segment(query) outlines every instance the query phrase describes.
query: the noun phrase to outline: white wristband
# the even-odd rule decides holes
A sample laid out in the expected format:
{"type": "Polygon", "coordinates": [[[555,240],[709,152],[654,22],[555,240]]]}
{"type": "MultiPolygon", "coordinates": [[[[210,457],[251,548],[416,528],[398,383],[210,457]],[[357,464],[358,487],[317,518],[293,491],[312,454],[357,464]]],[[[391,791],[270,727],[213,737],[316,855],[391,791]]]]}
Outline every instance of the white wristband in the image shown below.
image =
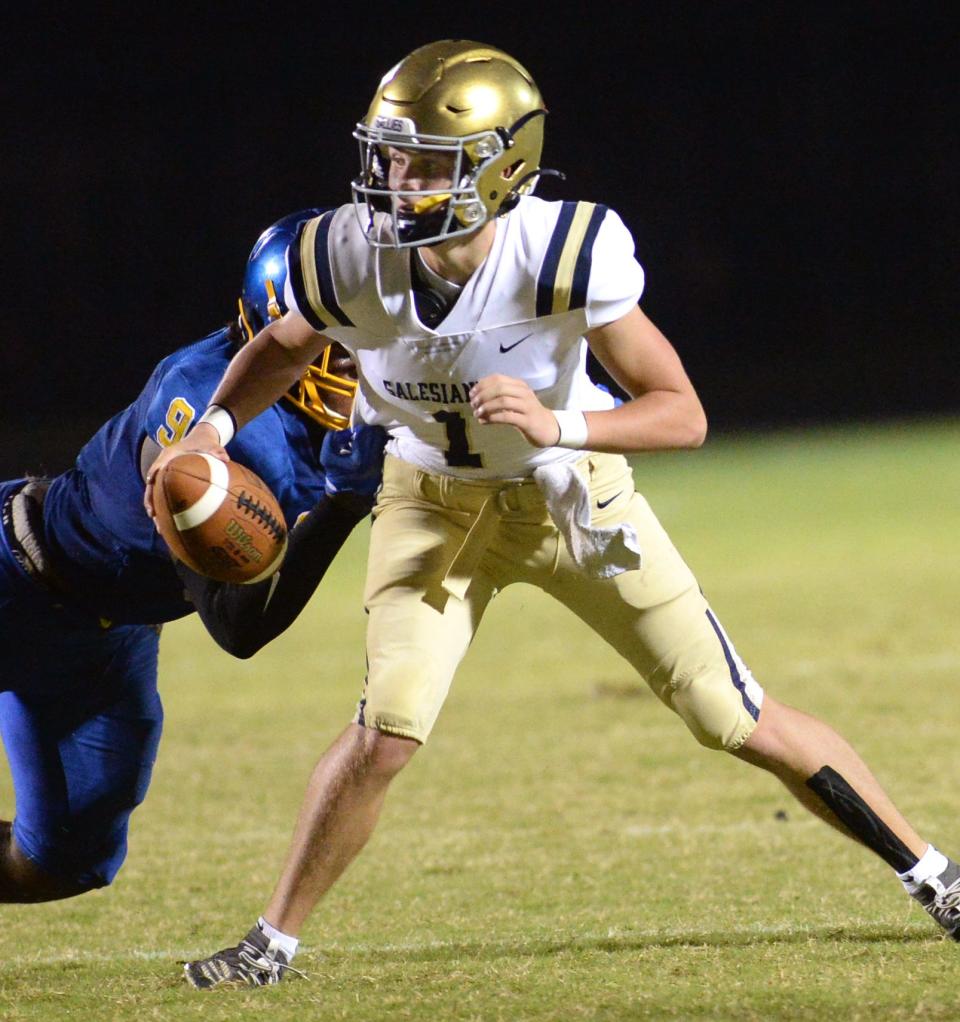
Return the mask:
{"type": "Polygon", "coordinates": [[[554,410],[553,414],[559,426],[559,438],[555,446],[577,450],[585,447],[588,435],[588,429],[585,416],[582,412],[573,410],[554,410]]]}
{"type": "Polygon", "coordinates": [[[207,423],[213,426],[219,436],[220,445],[225,447],[236,433],[236,420],[232,413],[226,408],[216,404],[212,404],[206,410],[196,424],[207,423]]]}

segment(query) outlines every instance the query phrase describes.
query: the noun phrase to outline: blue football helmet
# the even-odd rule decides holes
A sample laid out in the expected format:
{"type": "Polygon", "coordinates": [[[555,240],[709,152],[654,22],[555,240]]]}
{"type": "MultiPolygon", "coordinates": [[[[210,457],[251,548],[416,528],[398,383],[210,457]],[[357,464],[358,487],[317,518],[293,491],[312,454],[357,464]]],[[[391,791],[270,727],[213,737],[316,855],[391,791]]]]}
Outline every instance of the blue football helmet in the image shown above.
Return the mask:
{"type": "MultiPolygon", "coordinates": [[[[239,300],[239,323],[248,342],[271,321],[281,318],[287,310],[283,300],[286,278],[286,252],[302,222],[320,215],[328,210],[317,208],[308,208],[284,217],[269,227],[260,235],[249,256],[239,300]]],[[[347,351],[335,343],[326,347],[316,362],[309,366],[302,379],[283,397],[327,429],[340,430],[349,426],[349,412],[357,387],[354,367],[347,351]]]]}

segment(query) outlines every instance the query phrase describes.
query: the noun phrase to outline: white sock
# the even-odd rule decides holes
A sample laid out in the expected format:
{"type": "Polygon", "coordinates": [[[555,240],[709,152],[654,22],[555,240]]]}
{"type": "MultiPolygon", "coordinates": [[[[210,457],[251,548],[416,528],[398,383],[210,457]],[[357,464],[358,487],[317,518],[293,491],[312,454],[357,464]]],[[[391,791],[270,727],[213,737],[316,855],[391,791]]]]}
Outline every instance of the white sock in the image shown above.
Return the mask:
{"type": "Polygon", "coordinates": [[[258,920],[258,925],[261,930],[271,941],[275,941],[286,956],[288,963],[291,962],[297,951],[299,942],[298,938],[288,935],[277,929],[270,924],[261,916],[258,920]]]}
{"type": "Polygon", "coordinates": [[[946,869],[948,865],[948,859],[931,844],[930,844],[925,852],[909,871],[897,874],[909,893],[915,893],[925,881],[940,876],[946,869]]]}

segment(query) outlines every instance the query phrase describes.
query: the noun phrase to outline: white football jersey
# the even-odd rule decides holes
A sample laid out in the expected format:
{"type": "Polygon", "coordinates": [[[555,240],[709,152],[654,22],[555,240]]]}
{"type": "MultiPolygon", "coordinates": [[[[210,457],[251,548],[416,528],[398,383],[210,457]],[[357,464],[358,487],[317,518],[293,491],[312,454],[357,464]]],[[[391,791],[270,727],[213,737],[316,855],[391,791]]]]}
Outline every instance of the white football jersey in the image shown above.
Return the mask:
{"type": "MultiPolygon", "coordinates": [[[[354,415],[360,421],[381,425],[390,433],[389,452],[426,470],[466,478],[513,478],[529,476],[538,465],[579,458],[579,452],[558,448],[535,448],[511,425],[477,423],[468,402],[471,385],[487,375],[501,374],[525,380],[546,408],[592,410],[612,408],[614,400],[587,377],[585,331],[620,319],[638,303],[643,287],[643,271],[635,259],[633,239],[617,214],[603,206],[584,202],[548,202],[528,195],[507,215],[497,220],[493,248],[435,330],[425,327],[417,317],[411,285],[410,249],[372,248],[365,239],[351,204],[304,223],[289,251],[285,304],[301,313],[317,330],[341,343],[355,358],[360,379],[354,415]]],[[[376,213],[379,230],[388,230],[388,218],[376,213]]]]}

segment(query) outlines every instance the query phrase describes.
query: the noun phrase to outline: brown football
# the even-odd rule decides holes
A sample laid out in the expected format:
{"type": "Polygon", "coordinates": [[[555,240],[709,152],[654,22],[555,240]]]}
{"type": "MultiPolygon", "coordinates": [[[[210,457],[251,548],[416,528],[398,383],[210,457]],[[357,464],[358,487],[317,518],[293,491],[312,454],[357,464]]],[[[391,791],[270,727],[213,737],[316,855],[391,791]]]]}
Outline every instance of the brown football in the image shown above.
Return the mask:
{"type": "Polygon", "coordinates": [[[155,523],[160,534],[175,557],[200,574],[222,582],[253,583],[269,577],[280,567],[287,547],[287,527],[277,499],[266,485],[255,473],[236,461],[224,462],[204,453],[185,453],[174,458],[161,468],[155,480],[154,493],[155,523]]]}

